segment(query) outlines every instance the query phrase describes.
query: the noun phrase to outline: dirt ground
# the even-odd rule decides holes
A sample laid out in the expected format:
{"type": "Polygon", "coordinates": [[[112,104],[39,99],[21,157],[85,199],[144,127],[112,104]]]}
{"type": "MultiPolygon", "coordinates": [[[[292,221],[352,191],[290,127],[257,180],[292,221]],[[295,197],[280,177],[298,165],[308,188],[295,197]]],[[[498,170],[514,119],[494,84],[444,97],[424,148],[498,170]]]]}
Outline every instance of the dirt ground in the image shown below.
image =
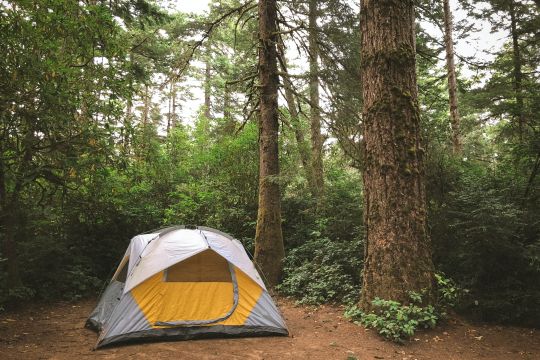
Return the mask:
{"type": "Polygon", "coordinates": [[[342,318],[343,308],[333,306],[311,307],[297,307],[291,300],[279,299],[278,304],[285,317],[291,336],[287,337],[240,338],[142,343],[113,347],[92,351],[98,335],[82,326],[96,301],[86,300],[76,303],[60,303],[48,305],[37,305],[21,310],[0,315],[0,359],[85,359],[89,358],[106,359],[163,359],[173,357],[177,359],[345,359],[398,359],[402,360],[425,359],[457,360],[468,359],[540,359],[540,330],[471,324],[459,318],[453,319],[435,330],[419,332],[408,344],[398,345],[383,341],[372,332],[349,322],[342,318]]]}

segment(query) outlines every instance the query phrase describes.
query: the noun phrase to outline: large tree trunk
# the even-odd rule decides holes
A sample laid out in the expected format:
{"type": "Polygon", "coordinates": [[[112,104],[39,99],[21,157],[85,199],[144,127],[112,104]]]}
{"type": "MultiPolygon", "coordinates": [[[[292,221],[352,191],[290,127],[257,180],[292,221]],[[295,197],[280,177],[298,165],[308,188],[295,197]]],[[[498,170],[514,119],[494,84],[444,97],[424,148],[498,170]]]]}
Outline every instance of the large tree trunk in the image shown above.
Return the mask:
{"type": "Polygon", "coordinates": [[[409,302],[408,292],[426,289],[431,295],[434,278],[429,237],[426,230],[426,213],[423,156],[420,134],[420,118],[418,102],[415,63],[415,35],[414,4],[412,0],[390,0],[384,1],[362,0],[361,31],[363,110],[365,165],[363,174],[365,243],[363,282],[360,305],[364,311],[373,310],[372,301],[376,297],[404,302],[409,302]]]}
{"type": "Polygon", "coordinates": [[[524,124],[525,123],[523,110],[524,106],[523,92],[522,79],[523,79],[521,53],[519,43],[519,36],[517,30],[517,19],[515,11],[515,5],[514,1],[509,1],[509,12],[511,20],[511,31],[513,55],[513,84],[516,102],[514,116],[517,120],[518,124],[519,137],[521,140],[523,136],[524,124]]]}
{"type": "Polygon", "coordinates": [[[309,0],[309,46],[310,80],[309,84],[311,129],[311,159],[314,185],[314,189],[319,199],[324,190],[324,180],[322,154],[323,150],[323,139],[321,133],[321,115],[319,105],[319,68],[318,64],[319,50],[317,39],[317,0],[309,0]]]}
{"type": "Polygon", "coordinates": [[[452,14],[449,2],[449,0],[443,0],[444,16],[445,34],[444,38],[446,50],[446,59],[448,83],[450,117],[452,132],[453,153],[457,154],[461,153],[462,148],[461,144],[460,125],[460,117],[458,108],[457,85],[454,58],[453,35],[453,25],[452,14]]]}
{"type": "Polygon", "coordinates": [[[255,261],[266,276],[270,288],[277,285],[281,276],[284,251],[281,223],[280,190],[278,182],[279,170],[278,143],[278,89],[277,56],[276,44],[277,40],[277,9],[276,0],[259,0],[259,65],[260,99],[259,130],[259,202],[255,242],[255,261]]]}

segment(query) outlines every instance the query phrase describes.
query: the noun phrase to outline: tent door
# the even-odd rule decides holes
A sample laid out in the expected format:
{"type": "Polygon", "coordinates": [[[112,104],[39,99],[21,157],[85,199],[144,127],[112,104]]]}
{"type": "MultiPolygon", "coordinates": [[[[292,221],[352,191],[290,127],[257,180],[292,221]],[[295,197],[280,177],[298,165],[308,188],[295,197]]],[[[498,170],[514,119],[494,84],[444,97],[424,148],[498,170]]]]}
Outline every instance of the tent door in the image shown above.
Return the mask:
{"type": "Polygon", "coordinates": [[[223,321],[230,317],[237,307],[239,298],[238,286],[234,268],[232,264],[228,263],[229,270],[233,286],[233,303],[231,309],[226,313],[218,318],[210,319],[193,320],[163,321],[158,321],[153,324],[155,326],[176,327],[183,326],[188,326],[207,325],[223,321]]]}

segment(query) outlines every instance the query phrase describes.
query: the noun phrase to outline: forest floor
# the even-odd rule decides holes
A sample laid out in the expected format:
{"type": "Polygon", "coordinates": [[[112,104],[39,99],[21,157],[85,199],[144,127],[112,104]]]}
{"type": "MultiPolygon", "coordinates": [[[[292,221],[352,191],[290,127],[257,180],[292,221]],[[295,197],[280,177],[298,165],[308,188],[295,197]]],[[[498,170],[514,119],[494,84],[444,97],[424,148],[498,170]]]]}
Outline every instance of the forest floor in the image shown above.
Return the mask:
{"type": "Polygon", "coordinates": [[[75,303],[61,303],[33,306],[0,315],[0,359],[84,359],[88,358],[107,359],[157,359],[173,357],[177,359],[340,359],[397,359],[401,360],[426,359],[440,360],[467,359],[540,359],[540,330],[498,326],[473,324],[461,318],[453,318],[434,330],[420,332],[409,342],[402,346],[381,340],[374,332],[352,324],[343,318],[343,308],[335,306],[310,307],[296,306],[291,300],[279,299],[278,304],[288,324],[291,336],[285,337],[241,338],[142,343],[107,348],[96,351],[92,350],[97,338],[95,333],[83,327],[87,316],[95,305],[95,301],[85,300],[75,303]]]}

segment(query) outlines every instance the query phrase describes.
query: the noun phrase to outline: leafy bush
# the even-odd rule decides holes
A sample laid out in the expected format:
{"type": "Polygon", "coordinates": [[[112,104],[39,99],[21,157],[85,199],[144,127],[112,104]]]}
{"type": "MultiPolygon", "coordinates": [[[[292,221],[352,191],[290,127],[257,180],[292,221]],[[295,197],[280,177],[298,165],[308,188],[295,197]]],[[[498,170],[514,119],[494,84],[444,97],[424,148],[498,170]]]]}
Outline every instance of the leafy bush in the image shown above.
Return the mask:
{"type": "MultiPolygon", "coordinates": [[[[360,259],[362,243],[357,238],[347,242],[336,242],[324,237],[316,236],[289,252],[285,258],[284,271],[285,276],[283,281],[277,288],[283,294],[297,298],[299,303],[308,304],[319,304],[334,301],[349,303],[356,300],[359,295],[360,281],[359,277],[361,264],[360,259]]],[[[315,236],[321,233],[314,233],[315,236]]]]}
{"type": "Polygon", "coordinates": [[[462,168],[463,173],[460,179],[445,196],[440,198],[434,197],[430,205],[430,222],[432,238],[434,243],[434,259],[436,266],[454,279],[462,286],[470,290],[463,299],[460,310],[480,320],[514,323],[536,326],[540,325],[540,290],[531,284],[537,284],[540,277],[540,270],[536,262],[540,240],[540,202],[527,202],[521,198],[527,179],[515,176],[516,170],[511,168],[488,169],[474,164],[469,164],[462,168]]]}
{"type": "Polygon", "coordinates": [[[455,307],[460,299],[461,299],[464,292],[468,292],[468,290],[460,288],[455,282],[455,281],[449,278],[446,278],[444,274],[440,273],[436,273],[435,275],[437,286],[437,307],[443,311],[447,308],[451,307],[455,307]]]}
{"type": "Polygon", "coordinates": [[[446,278],[441,274],[436,274],[437,286],[437,302],[436,306],[429,305],[423,306],[423,296],[426,294],[421,294],[414,292],[409,292],[410,302],[407,306],[396,301],[375,298],[372,303],[376,310],[370,313],[365,313],[356,306],[349,307],[345,312],[345,317],[363,325],[369,328],[373,328],[384,338],[398,343],[402,343],[413,335],[418,328],[434,328],[439,320],[445,317],[447,307],[452,306],[458,301],[461,291],[452,280],[446,278]]]}
{"type": "Polygon", "coordinates": [[[364,313],[356,307],[349,308],[345,313],[345,317],[357,320],[357,322],[369,328],[375,329],[380,335],[389,340],[400,343],[411,337],[419,327],[427,328],[431,328],[435,327],[439,319],[433,306],[429,305],[424,307],[420,306],[417,300],[421,295],[417,293],[411,293],[411,303],[408,305],[403,305],[399,302],[390,300],[385,300],[378,298],[374,299],[372,303],[377,310],[371,313],[364,313]]]}
{"type": "MultiPolygon", "coordinates": [[[[35,297],[36,291],[30,287],[22,286],[17,287],[9,290],[5,292],[0,292],[0,304],[16,304],[27,301],[35,297]]],[[[0,306],[0,311],[3,311],[4,307],[0,306]]]]}

